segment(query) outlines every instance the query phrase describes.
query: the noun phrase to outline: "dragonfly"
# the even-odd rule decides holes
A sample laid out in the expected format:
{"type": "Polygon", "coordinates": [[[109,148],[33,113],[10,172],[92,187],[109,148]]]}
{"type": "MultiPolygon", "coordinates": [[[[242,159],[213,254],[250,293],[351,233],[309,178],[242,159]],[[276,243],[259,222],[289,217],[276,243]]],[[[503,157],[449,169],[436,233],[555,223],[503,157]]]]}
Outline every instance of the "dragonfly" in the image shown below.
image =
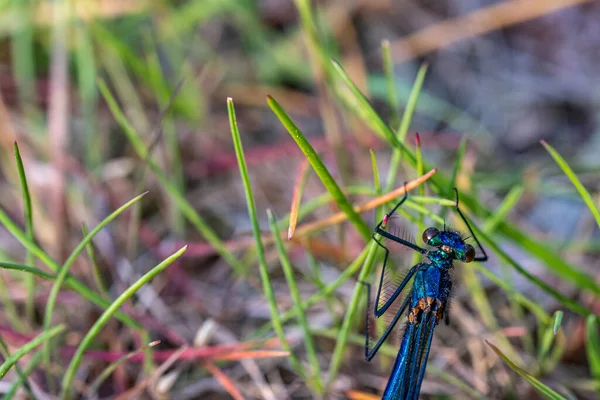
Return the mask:
{"type": "Polygon", "coordinates": [[[371,349],[369,343],[369,304],[367,305],[365,345],[365,358],[369,361],[373,358],[394,329],[400,319],[405,315],[407,320],[400,347],[381,400],[418,400],[435,328],[443,319],[448,325],[449,321],[448,311],[452,285],[451,270],[456,260],[468,263],[474,261],[485,262],[489,258],[459,207],[458,189],[454,188],[456,196],[455,209],[465,224],[480,251],[480,255],[476,255],[476,250],[460,233],[445,226],[440,230],[434,227],[427,228],[422,235],[423,241],[429,248],[423,248],[414,243],[405,235],[399,235],[389,229],[397,211],[408,197],[406,189],[404,196],[378,224],[372,237],[385,252],[373,314],[378,318],[395,308],[395,315],[381,336],[371,349]],[[411,267],[395,288],[391,288],[387,281],[390,253],[389,249],[376,235],[398,244],[424,255],[424,260],[411,267]],[[407,287],[412,279],[412,289],[407,287]]]}

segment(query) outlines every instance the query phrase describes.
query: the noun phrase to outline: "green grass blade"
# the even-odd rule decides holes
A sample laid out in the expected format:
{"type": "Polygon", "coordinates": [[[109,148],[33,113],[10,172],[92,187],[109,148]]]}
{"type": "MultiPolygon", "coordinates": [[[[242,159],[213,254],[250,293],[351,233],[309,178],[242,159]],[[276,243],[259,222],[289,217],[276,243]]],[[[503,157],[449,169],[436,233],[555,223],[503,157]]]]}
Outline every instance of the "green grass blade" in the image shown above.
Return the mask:
{"type": "MultiPolygon", "coordinates": [[[[374,188],[374,194],[379,197],[382,193],[382,189],[376,157],[372,149],[370,149],[370,155],[372,167],[373,174],[374,188]]],[[[375,209],[375,218],[376,224],[382,217],[382,210],[380,206],[375,209]]]]}
{"type": "Polygon", "coordinates": [[[541,336],[541,341],[539,346],[538,359],[538,365],[542,366],[545,362],[549,351],[559,326],[562,319],[563,312],[560,311],[555,312],[553,320],[545,327],[541,336]]]}
{"type": "MultiPolygon", "coordinates": [[[[33,243],[34,239],[32,204],[23,163],[18,146],[17,141],[14,144],[14,153],[18,169],[21,184],[23,199],[25,217],[26,235],[33,243]]],[[[25,302],[25,314],[28,321],[32,322],[34,317],[35,296],[36,288],[34,275],[29,274],[25,277],[26,281],[27,294],[25,302]]],[[[31,251],[27,250],[26,255],[25,264],[32,266],[34,265],[34,258],[31,251]]]]}
{"type": "MultiPolygon", "coordinates": [[[[23,371],[22,376],[17,377],[8,391],[4,395],[1,400],[11,400],[16,394],[20,386],[25,385],[25,379],[31,375],[37,367],[42,360],[42,352],[37,352],[31,359],[28,365],[23,371]]],[[[34,396],[30,398],[35,398],[34,396]]]]}
{"type": "MultiPolygon", "coordinates": [[[[102,277],[102,274],[98,265],[97,265],[94,247],[91,241],[86,244],[86,251],[91,262],[93,276],[96,286],[98,290],[106,299],[110,298],[107,288],[102,277]]],[[[85,223],[82,226],[82,232],[85,238],[89,233],[88,229],[85,223]]]]}
{"type": "Polygon", "coordinates": [[[321,371],[317,354],[311,332],[305,312],[302,306],[302,300],[294,276],[294,272],[281,238],[281,234],[278,228],[274,217],[271,210],[267,210],[271,231],[274,237],[275,243],[279,256],[281,264],[290,292],[295,307],[297,311],[298,322],[304,334],[304,341],[307,353],[308,360],[311,367],[311,374],[303,374],[311,379],[308,379],[313,382],[315,389],[318,394],[322,394],[323,390],[323,384],[321,376],[321,371]]]}
{"type": "MultiPolygon", "coordinates": [[[[418,72],[412,87],[410,95],[402,116],[400,124],[398,128],[397,137],[400,142],[404,143],[416,106],[419,95],[421,92],[424,80],[427,70],[427,64],[422,64],[418,72]]],[[[386,191],[390,191],[395,185],[396,176],[400,163],[402,152],[398,149],[394,149],[388,171],[388,176],[386,182],[386,191]]]]}
{"type": "Polygon", "coordinates": [[[63,325],[59,325],[49,330],[45,331],[20,348],[11,355],[0,367],[0,379],[2,379],[10,369],[19,359],[30,352],[36,347],[47,340],[48,340],[64,331],[66,327],[63,325]]]}
{"type": "Polygon", "coordinates": [[[275,100],[268,95],[266,101],[303,152],[323,184],[334,200],[337,204],[340,210],[348,216],[348,220],[353,224],[365,240],[369,240],[371,233],[371,229],[354,210],[353,206],[344,194],[320,158],[311,145],[287,114],[275,100]]]}
{"type": "Polygon", "coordinates": [[[90,346],[92,342],[124,302],[131,298],[138,290],[175,261],[186,251],[187,247],[186,245],[179,250],[171,255],[145,274],[128,288],[107,308],[90,329],[80,343],[64,375],[62,383],[62,398],[66,399],[70,398],[70,391],[73,386],[73,381],[76,372],[83,358],[84,353],[90,346]]]}
{"type": "MultiPolygon", "coordinates": [[[[18,363],[15,363],[14,365],[17,377],[17,379],[21,381],[28,396],[34,400],[35,396],[28,381],[27,382],[26,376],[24,372],[20,367],[18,363]]],[[[4,359],[8,359],[10,356],[10,351],[4,340],[0,336],[0,347],[1,353],[4,359]]]]}
{"type": "Polygon", "coordinates": [[[510,293],[515,301],[522,306],[530,310],[541,323],[549,323],[551,319],[544,309],[535,302],[531,300],[526,296],[514,291],[514,287],[509,284],[502,278],[495,275],[485,266],[478,262],[474,262],[469,265],[471,265],[498,286],[508,293],[510,293]]]}
{"type": "Polygon", "coordinates": [[[114,117],[121,127],[138,155],[149,167],[160,182],[165,190],[175,202],[180,209],[182,213],[188,220],[217,252],[221,255],[238,274],[243,274],[244,268],[240,262],[226,247],[214,231],[200,216],[193,207],[178,190],[175,184],[171,182],[158,165],[149,158],[149,153],[141,138],[122,112],[114,98],[102,80],[98,81],[99,88],[107,103],[114,117]]]}
{"type": "MultiPolygon", "coordinates": [[[[14,223],[2,209],[0,209],[0,224],[6,228],[26,249],[32,252],[34,256],[55,272],[59,271],[61,266],[38,246],[28,238],[26,234],[14,223]]],[[[105,309],[110,303],[105,300],[89,289],[86,285],[69,275],[66,282],[73,290],[89,301],[105,309]]],[[[140,329],[141,325],[130,317],[120,312],[116,315],[119,319],[130,327],[140,329]]],[[[30,272],[34,272],[33,268],[30,272]]],[[[53,277],[48,279],[55,279],[53,277]]]]}
{"type": "MultiPolygon", "coordinates": [[[[600,339],[598,317],[593,315],[587,316],[586,325],[586,330],[587,334],[586,345],[587,356],[590,369],[591,375],[597,382],[600,382],[600,339]]],[[[600,397],[600,387],[597,387],[598,394],[600,397]]]]}
{"type": "Polygon", "coordinates": [[[518,202],[522,195],[524,191],[524,187],[521,185],[517,185],[512,188],[501,203],[484,224],[483,228],[487,233],[491,233],[495,231],[498,226],[502,221],[506,219],[509,213],[514,207],[518,202]]]}
{"type": "Polygon", "coordinates": [[[547,386],[520,367],[507,357],[495,346],[486,340],[486,344],[514,371],[532,385],[539,393],[543,395],[547,398],[555,400],[566,400],[565,398],[547,386]]]}
{"type": "MultiPolygon", "coordinates": [[[[375,110],[366,97],[354,83],[344,69],[336,60],[331,60],[334,68],[339,76],[349,89],[352,97],[345,95],[343,98],[344,102],[352,106],[355,114],[360,116],[367,125],[372,128],[375,133],[390,143],[394,143],[395,147],[399,147],[404,152],[410,152],[403,144],[399,142],[393,132],[380,117],[375,110]]],[[[416,159],[412,154],[412,164],[415,165],[416,159]]],[[[340,96],[345,94],[344,91],[340,96]]]]}
{"type": "Polygon", "coordinates": [[[108,365],[94,380],[88,387],[86,396],[91,399],[96,393],[100,387],[106,380],[117,368],[125,363],[130,359],[135,356],[159,344],[161,342],[158,340],[150,343],[140,348],[125,355],[113,362],[108,365]]]}
{"type": "Polygon", "coordinates": [[[378,196],[380,196],[382,192],[382,189],[376,157],[372,149],[370,149],[370,155],[372,167],[375,193],[378,196]]]}
{"type": "Polygon", "coordinates": [[[398,125],[400,120],[399,109],[400,107],[398,97],[396,91],[396,87],[394,69],[393,61],[391,56],[389,40],[383,40],[381,43],[382,59],[384,74],[385,75],[386,87],[387,102],[391,112],[390,125],[394,127],[398,125]]]}
{"type": "Polygon", "coordinates": [[[470,225],[479,239],[486,243],[489,248],[494,252],[503,260],[523,276],[531,282],[552,296],[567,307],[574,311],[584,315],[589,315],[590,311],[576,302],[564,296],[547,284],[531,274],[503,250],[485,233],[470,220],[470,225]]]}
{"type": "MultiPolygon", "coordinates": [[[[348,337],[352,328],[352,323],[359,306],[362,292],[365,286],[357,282],[355,286],[344,317],[330,362],[328,378],[330,384],[336,377],[343,359],[344,354],[347,349],[347,345],[348,337]]],[[[367,282],[371,272],[375,259],[378,246],[375,241],[371,241],[368,248],[368,252],[362,269],[358,278],[359,282],[367,282]]]]}
{"type": "Polygon", "coordinates": [[[286,337],[277,307],[277,301],[271,283],[261,237],[261,233],[258,221],[251,184],[249,177],[241,140],[239,133],[233,100],[228,97],[227,105],[232,137],[241,177],[244,187],[249,217],[252,227],[253,233],[256,243],[256,249],[259,262],[258,264],[260,276],[263,287],[264,294],[269,306],[271,317],[271,322],[284,350],[290,352],[289,360],[291,365],[299,374],[303,379],[307,378],[304,374],[304,369],[293,352],[286,337]]]}
{"type": "MultiPolygon", "coordinates": [[[[516,243],[530,254],[544,262],[548,270],[573,282],[579,289],[588,289],[600,295],[600,287],[593,278],[583,272],[578,268],[562,259],[556,252],[536,240],[513,225],[503,221],[497,228],[498,232],[516,243]]],[[[417,164],[415,153],[395,138],[393,133],[375,111],[364,95],[360,91],[343,69],[337,62],[333,61],[334,67],[353,94],[353,98],[345,98],[345,103],[350,105],[354,114],[358,116],[379,136],[385,140],[395,149],[402,151],[406,161],[415,169],[417,164]]],[[[462,191],[460,195],[461,203],[465,209],[478,210],[482,217],[489,217],[492,213],[485,207],[472,195],[462,191]]],[[[428,181],[436,193],[443,194],[450,184],[450,179],[442,172],[438,172],[428,181]]],[[[424,169],[429,170],[433,168],[424,162],[424,169]]],[[[585,315],[590,313],[586,310],[585,315]]],[[[582,310],[582,306],[577,309],[582,310]]]]}
{"type": "Polygon", "coordinates": [[[564,312],[562,310],[558,310],[560,311],[555,312],[555,315],[553,327],[553,332],[555,336],[557,332],[561,325],[564,312]]]}
{"type": "Polygon", "coordinates": [[[25,272],[44,279],[54,281],[56,278],[56,276],[35,267],[31,267],[27,265],[15,264],[14,263],[0,262],[0,268],[25,272]]]}
{"type": "Polygon", "coordinates": [[[588,190],[583,186],[569,165],[555,149],[544,141],[541,141],[541,143],[549,153],[565,174],[571,181],[590,210],[595,219],[598,226],[600,227],[600,212],[588,190]]]}
{"type": "MultiPolygon", "coordinates": [[[[336,280],[330,283],[324,288],[311,296],[302,303],[302,308],[307,309],[318,303],[318,302],[334,293],[338,288],[359,270],[367,256],[370,248],[369,246],[364,248],[358,257],[338,276],[336,280]]],[[[268,322],[255,331],[250,337],[253,338],[264,336],[273,326],[273,322],[268,322]]],[[[286,322],[297,315],[298,310],[294,307],[284,312],[281,316],[278,316],[282,322],[286,322]]]]}
{"type": "MultiPolygon", "coordinates": [[[[128,208],[140,200],[147,192],[134,198],[116,210],[98,224],[77,246],[71,253],[59,271],[49,294],[45,310],[43,326],[45,330],[48,330],[51,324],[57,297],[60,290],[68,275],[70,269],[77,257],[86,247],[97,233],[128,208]]],[[[48,341],[44,347],[44,361],[48,366],[50,361],[50,344],[48,341]]]]}

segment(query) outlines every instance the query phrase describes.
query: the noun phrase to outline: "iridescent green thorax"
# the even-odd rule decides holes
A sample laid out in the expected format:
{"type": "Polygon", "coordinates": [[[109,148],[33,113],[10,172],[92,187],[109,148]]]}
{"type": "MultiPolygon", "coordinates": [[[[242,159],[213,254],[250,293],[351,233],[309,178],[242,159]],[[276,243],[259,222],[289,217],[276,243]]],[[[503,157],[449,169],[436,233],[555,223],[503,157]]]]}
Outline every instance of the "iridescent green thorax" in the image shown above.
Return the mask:
{"type": "Polygon", "coordinates": [[[433,265],[439,268],[446,269],[450,269],[453,265],[454,257],[446,252],[440,249],[436,249],[429,252],[427,256],[433,265]]]}

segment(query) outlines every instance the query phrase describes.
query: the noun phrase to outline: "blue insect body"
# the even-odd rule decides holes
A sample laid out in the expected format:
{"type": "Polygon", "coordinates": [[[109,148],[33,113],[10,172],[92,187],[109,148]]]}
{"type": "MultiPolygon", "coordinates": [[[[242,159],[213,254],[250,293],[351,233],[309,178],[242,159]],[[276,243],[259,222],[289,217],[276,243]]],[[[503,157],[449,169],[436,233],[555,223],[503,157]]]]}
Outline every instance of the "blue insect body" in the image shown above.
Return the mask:
{"type": "Polygon", "coordinates": [[[430,262],[420,263],[412,267],[390,297],[385,300],[383,305],[379,307],[389,253],[389,249],[381,243],[374,233],[373,238],[385,251],[383,268],[380,279],[374,313],[377,318],[384,314],[405,289],[409,281],[414,278],[412,287],[400,306],[393,319],[381,337],[373,347],[369,350],[369,326],[368,309],[366,318],[367,330],[365,352],[366,360],[371,360],[392,331],[402,315],[407,314],[407,321],[402,342],[382,399],[387,400],[413,400],[418,398],[424,375],[435,326],[444,318],[448,321],[447,307],[452,287],[450,272],[455,260],[466,262],[487,260],[487,256],[462,213],[458,207],[458,194],[456,190],[456,210],[465,223],[483,255],[476,258],[474,248],[469,244],[456,232],[445,229],[441,231],[433,227],[427,229],[423,234],[423,240],[432,250],[425,249],[407,240],[394,235],[385,230],[389,219],[407,198],[406,191],[404,197],[376,227],[375,233],[387,239],[403,245],[424,255],[430,262]]]}

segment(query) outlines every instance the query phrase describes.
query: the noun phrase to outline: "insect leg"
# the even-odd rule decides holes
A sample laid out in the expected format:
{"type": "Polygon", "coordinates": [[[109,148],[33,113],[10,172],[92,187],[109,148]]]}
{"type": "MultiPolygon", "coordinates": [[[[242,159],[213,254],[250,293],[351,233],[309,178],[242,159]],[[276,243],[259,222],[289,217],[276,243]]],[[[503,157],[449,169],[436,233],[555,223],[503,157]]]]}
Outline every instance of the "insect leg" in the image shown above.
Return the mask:
{"type": "Polygon", "coordinates": [[[469,231],[476,242],[479,248],[483,254],[483,256],[479,256],[474,258],[474,261],[487,261],[488,257],[484,249],[479,241],[476,236],[467,220],[459,208],[459,196],[457,188],[455,186],[454,190],[456,195],[456,201],[455,199],[456,206],[456,210],[462,219],[465,223],[469,231]]]}

